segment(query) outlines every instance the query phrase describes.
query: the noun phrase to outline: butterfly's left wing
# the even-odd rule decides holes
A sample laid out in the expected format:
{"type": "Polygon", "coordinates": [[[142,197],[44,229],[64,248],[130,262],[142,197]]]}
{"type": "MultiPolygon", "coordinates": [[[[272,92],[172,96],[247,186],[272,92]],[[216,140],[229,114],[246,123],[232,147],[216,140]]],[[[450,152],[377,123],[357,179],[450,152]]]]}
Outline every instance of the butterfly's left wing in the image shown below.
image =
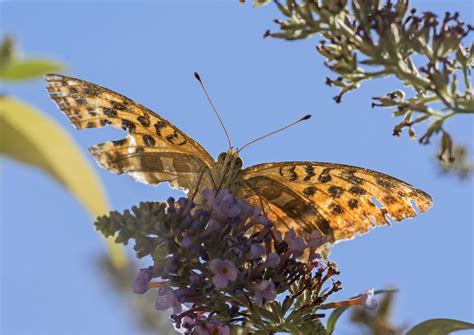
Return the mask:
{"type": "Polygon", "coordinates": [[[283,230],[293,228],[301,234],[316,231],[334,241],[348,239],[365,232],[374,226],[388,224],[387,216],[396,221],[415,216],[416,212],[411,203],[412,200],[422,213],[431,207],[432,202],[429,195],[400,180],[375,171],[346,165],[312,162],[283,162],[261,164],[244,169],[239,196],[261,207],[277,224],[283,230]]]}
{"type": "Polygon", "coordinates": [[[165,181],[175,187],[186,190],[193,190],[198,184],[209,185],[208,175],[204,171],[213,165],[214,161],[207,151],[200,145],[175,126],[156,113],[134,101],[120,94],[101,86],[83,80],[56,74],[47,74],[46,78],[48,83],[48,91],[59,107],[77,129],[111,126],[125,130],[129,133],[125,138],[96,145],[89,149],[101,166],[110,171],[118,174],[127,173],[135,180],[148,184],[155,185],[165,181]]]}

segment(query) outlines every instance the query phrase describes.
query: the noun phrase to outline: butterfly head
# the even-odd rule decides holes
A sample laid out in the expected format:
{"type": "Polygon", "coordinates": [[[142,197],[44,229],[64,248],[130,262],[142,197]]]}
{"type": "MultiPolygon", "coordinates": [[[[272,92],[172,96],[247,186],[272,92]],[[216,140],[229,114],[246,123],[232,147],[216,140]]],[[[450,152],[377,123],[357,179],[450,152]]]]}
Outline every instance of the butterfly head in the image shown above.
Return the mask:
{"type": "Polygon", "coordinates": [[[214,179],[219,181],[218,185],[218,189],[225,188],[231,188],[238,181],[238,177],[241,173],[243,162],[239,156],[237,152],[230,148],[227,152],[223,152],[219,155],[214,167],[213,171],[214,179]]]}
{"type": "Polygon", "coordinates": [[[229,171],[238,171],[242,169],[243,163],[242,159],[239,156],[237,151],[235,151],[231,148],[226,152],[222,152],[218,157],[217,163],[221,166],[225,168],[229,171]]]}

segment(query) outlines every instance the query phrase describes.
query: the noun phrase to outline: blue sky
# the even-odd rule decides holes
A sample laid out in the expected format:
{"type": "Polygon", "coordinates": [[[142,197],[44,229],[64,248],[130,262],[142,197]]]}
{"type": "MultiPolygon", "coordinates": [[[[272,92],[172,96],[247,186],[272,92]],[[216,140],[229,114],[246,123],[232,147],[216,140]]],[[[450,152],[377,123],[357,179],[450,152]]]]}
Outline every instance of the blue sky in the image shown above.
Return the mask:
{"type": "MultiPolygon", "coordinates": [[[[407,181],[432,195],[435,207],[417,218],[375,230],[370,234],[336,245],[331,259],[339,264],[344,290],[337,294],[340,299],[350,297],[370,287],[383,288],[390,285],[399,288],[395,320],[412,324],[434,317],[455,318],[473,322],[473,182],[461,183],[454,179],[440,176],[433,161],[436,146],[423,147],[405,137],[397,139],[390,135],[395,121],[387,110],[370,108],[370,98],[400,88],[396,80],[386,79],[365,83],[361,89],[350,94],[338,105],[330,98],[338,92],[324,84],[324,78],[330,75],[313,47],[319,39],[296,42],[262,39],[263,33],[279,15],[272,6],[258,10],[230,1],[69,1],[10,1],[1,3],[1,33],[10,32],[19,40],[25,55],[51,57],[68,65],[68,74],[106,86],[140,102],[165,117],[197,140],[215,157],[227,148],[225,137],[192,73],[200,72],[236,146],[309,113],[314,114],[311,120],[249,148],[242,154],[245,165],[274,161],[308,160],[349,164],[377,170],[407,181]]],[[[132,334],[139,333],[124,301],[114,292],[97,265],[97,257],[104,252],[103,244],[85,210],[63,189],[50,178],[34,169],[6,160],[1,163],[1,331],[5,334],[132,334]]],[[[120,131],[104,130],[76,132],[46,94],[43,81],[36,81],[28,84],[3,86],[1,90],[31,103],[68,130],[84,150],[91,145],[123,136],[120,131]]],[[[97,168],[113,208],[123,210],[145,200],[159,201],[177,193],[165,185],[153,188],[97,168]]],[[[473,119],[467,115],[449,121],[448,127],[460,143],[473,143],[473,119]]],[[[465,20],[472,23],[472,3],[468,1],[450,1],[448,9],[460,11],[465,20]]],[[[448,8],[439,1],[412,1],[413,6],[443,14],[448,8]]],[[[351,334],[350,328],[342,325],[337,334],[351,334]]]]}

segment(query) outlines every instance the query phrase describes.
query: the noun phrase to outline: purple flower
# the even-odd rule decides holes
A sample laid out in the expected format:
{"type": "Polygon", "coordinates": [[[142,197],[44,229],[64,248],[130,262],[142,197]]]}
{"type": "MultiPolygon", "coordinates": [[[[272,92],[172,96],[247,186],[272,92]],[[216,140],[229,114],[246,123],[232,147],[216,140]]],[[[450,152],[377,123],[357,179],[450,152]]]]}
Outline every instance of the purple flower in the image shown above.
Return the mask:
{"type": "Polygon", "coordinates": [[[214,275],[212,280],[216,288],[223,288],[227,287],[229,281],[235,281],[238,275],[238,270],[232,262],[228,260],[214,259],[209,264],[210,268],[214,275]]]}
{"type": "Polygon", "coordinates": [[[321,234],[319,232],[315,230],[316,231],[311,232],[307,240],[308,245],[313,252],[319,247],[323,245],[323,244],[327,242],[327,236],[321,236],[321,234]]]}
{"type": "Polygon", "coordinates": [[[168,205],[168,209],[167,212],[170,213],[176,213],[175,203],[175,199],[173,197],[169,197],[167,200],[168,205]]]}
{"type": "Polygon", "coordinates": [[[178,254],[173,254],[167,258],[168,263],[163,268],[165,273],[174,273],[178,270],[179,266],[180,255],[178,254]]]}
{"type": "Polygon", "coordinates": [[[183,197],[179,199],[178,200],[179,207],[178,214],[179,214],[183,216],[187,216],[191,211],[194,206],[194,202],[193,201],[183,197]]]}
{"type": "Polygon", "coordinates": [[[275,268],[279,265],[280,261],[280,256],[276,253],[272,252],[267,255],[267,256],[265,264],[269,267],[274,268],[275,268]]]}
{"type": "Polygon", "coordinates": [[[252,286],[255,290],[254,300],[256,304],[262,304],[262,303],[265,298],[265,301],[271,300],[275,299],[276,295],[275,286],[272,282],[265,280],[264,280],[260,283],[252,286]]]}
{"type": "Polygon", "coordinates": [[[208,202],[209,210],[213,212],[217,220],[224,221],[229,218],[234,218],[240,215],[242,211],[241,205],[236,198],[232,195],[228,189],[221,189],[216,195],[216,192],[208,189],[201,193],[208,202]]]}
{"type": "Polygon", "coordinates": [[[210,219],[208,224],[207,225],[207,226],[202,233],[200,237],[203,238],[204,238],[210,235],[211,234],[220,232],[222,230],[222,226],[221,225],[217,220],[211,219],[210,219]]]}
{"type": "Polygon", "coordinates": [[[178,298],[174,290],[169,286],[163,286],[158,289],[158,295],[157,299],[155,303],[155,308],[161,311],[166,310],[173,307],[174,313],[180,313],[182,309],[181,303],[180,303],[178,298]]]}
{"type": "Polygon", "coordinates": [[[191,290],[196,290],[197,287],[203,282],[204,278],[202,274],[198,274],[193,271],[194,272],[191,272],[189,279],[189,286],[191,290]]]}
{"type": "Polygon", "coordinates": [[[186,249],[189,249],[193,244],[193,240],[192,238],[188,236],[184,236],[181,241],[181,246],[186,249]]]}
{"type": "Polygon", "coordinates": [[[378,305],[377,299],[376,301],[374,298],[374,289],[369,289],[365,291],[359,298],[361,300],[362,304],[363,307],[368,310],[373,310],[377,309],[378,305]]]}
{"type": "Polygon", "coordinates": [[[263,246],[261,244],[257,243],[253,243],[251,246],[249,253],[250,258],[257,259],[263,254],[265,250],[263,246]]]}
{"type": "Polygon", "coordinates": [[[191,333],[194,335],[230,335],[230,331],[229,327],[216,320],[210,320],[212,321],[205,322],[194,328],[193,332],[191,333]]]}
{"type": "Polygon", "coordinates": [[[207,220],[209,216],[209,212],[206,210],[202,208],[198,208],[194,211],[193,215],[196,220],[207,220]]]}
{"type": "Polygon", "coordinates": [[[328,266],[326,262],[325,263],[321,255],[317,253],[315,253],[310,257],[310,261],[311,261],[314,263],[317,270],[325,270],[327,267],[328,266]]]}
{"type": "Polygon", "coordinates": [[[228,195],[223,196],[218,208],[215,208],[216,211],[224,217],[227,218],[233,218],[238,217],[242,210],[240,205],[236,198],[231,194],[226,194],[228,195]]]}
{"type": "Polygon", "coordinates": [[[260,213],[257,213],[259,214],[253,216],[251,222],[254,225],[261,225],[265,228],[271,228],[274,224],[273,222],[269,220],[266,216],[260,213]]]}
{"type": "Polygon", "coordinates": [[[192,293],[191,289],[187,287],[183,287],[176,289],[174,292],[177,299],[180,303],[190,302],[192,297],[191,298],[192,293]]]}
{"type": "Polygon", "coordinates": [[[149,289],[148,284],[153,277],[152,267],[147,267],[149,268],[143,268],[139,270],[133,283],[132,284],[132,288],[134,292],[138,294],[142,294],[144,293],[149,289]]]}
{"type": "Polygon", "coordinates": [[[244,221],[248,219],[248,218],[252,218],[252,220],[257,217],[258,217],[260,213],[260,209],[257,207],[249,204],[248,202],[244,201],[239,201],[240,207],[241,207],[241,211],[240,215],[242,220],[244,221]]]}
{"type": "Polygon", "coordinates": [[[191,272],[190,277],[191,284],[197,284],[201,282],[203,278],[198,274],[195,272],[191,272]]]}
{"type": "Polygon", "coordinates": [[[284,241],[287,243],[288,247],[288,251],[294,255],[294,257],[298,257],[302,255],[304,251],[307,246],[303,239],[295,233],[293,229],[290,229],[285,235],[284,241]]]}

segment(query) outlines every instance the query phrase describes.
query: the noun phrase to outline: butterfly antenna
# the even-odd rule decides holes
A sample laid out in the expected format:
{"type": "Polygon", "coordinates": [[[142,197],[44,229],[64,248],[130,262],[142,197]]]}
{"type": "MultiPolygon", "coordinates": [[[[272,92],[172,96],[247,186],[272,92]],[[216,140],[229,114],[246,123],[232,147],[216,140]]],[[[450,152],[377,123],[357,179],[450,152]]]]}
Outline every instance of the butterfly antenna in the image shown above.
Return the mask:
{"type": "Polygon", "coordinates": [[[222,120],[213,103],[201,79],[199,74],[197,72],[193,72],[195,77],[199,82],[211,106],[213,110],[217,116],[220,123],[224,131],[228,141],[229,149],[233,148],[232,147],[230,137],[227,130],[224,125],[222,120]]]}
{"type": "Polygon", "coordinates": [[[290,124],[279,129],[269,133],[265,135],[251,141],[246,144],[237,151],[237,153],[241,152],[244,149],[250,145],[258,141],[277,133],[282,131],[299,123],[303,121],[307,120],[311,118],[311,114],[309,114],[290,124]]]}

